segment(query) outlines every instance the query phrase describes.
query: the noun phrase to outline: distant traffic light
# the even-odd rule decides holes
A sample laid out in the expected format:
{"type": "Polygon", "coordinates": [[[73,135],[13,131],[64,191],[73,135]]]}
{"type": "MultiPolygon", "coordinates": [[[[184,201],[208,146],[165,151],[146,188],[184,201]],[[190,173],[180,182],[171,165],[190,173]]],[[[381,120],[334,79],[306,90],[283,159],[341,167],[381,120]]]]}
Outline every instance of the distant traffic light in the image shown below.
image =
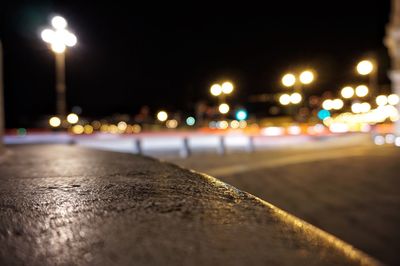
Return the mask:
{"type": "Polygon", "coordinates": [[[318,117],[319,119],[324,120],[326,118],[331,116],[331,115],[330,111],[323,109],[321,109],[318,113],[318,117]]]}
{"type": "Polygon", "coordinates": [[[240,121],[245,120],[247,119],[248,115],[247,111],[243,109],[241,109],[237,111],[236,114],[236,119],[240,121]]]}

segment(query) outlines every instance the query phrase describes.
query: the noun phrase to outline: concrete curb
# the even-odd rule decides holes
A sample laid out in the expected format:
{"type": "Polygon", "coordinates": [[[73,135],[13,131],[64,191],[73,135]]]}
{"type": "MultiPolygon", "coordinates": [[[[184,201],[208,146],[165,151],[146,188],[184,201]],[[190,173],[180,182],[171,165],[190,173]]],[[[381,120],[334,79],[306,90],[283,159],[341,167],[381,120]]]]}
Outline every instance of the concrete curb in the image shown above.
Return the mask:
{"type": "Polygon", "coordinates": [[[65,145],[46,145],[10,147],[12,152],[0,166],[0,265],[52,265],[56,264],[75,265],[161,265],[380,265],[381,263],[334,237],[258,198],[237,189],[211,176],[184,169],[178,166],[141,156],[86,149],[65,145]]]}
{"type": "Polygon", "coordinates": [[[342,251],[343,255],[352,259],[360,263],[360,265],[384,265],[383,263],[361,251],[349,244],[330,234],[323,230],[318,228],[299,218],[291,214],[290,214],[274,205],[247,192],[244,192],[222,181],[207,174],[203,173],[199,173],[191,169],[192,172],[197,173],[201,175],[212,182],[219,185],[231,190],[232,193],[243,193],[254,200],[255,204],[260,204],[272,210],[275,215],[280,218],[282,222],[289,224],[290,226],[297,227],[306,234],[312,234],[317,236],[336,248],[342,251]]]}

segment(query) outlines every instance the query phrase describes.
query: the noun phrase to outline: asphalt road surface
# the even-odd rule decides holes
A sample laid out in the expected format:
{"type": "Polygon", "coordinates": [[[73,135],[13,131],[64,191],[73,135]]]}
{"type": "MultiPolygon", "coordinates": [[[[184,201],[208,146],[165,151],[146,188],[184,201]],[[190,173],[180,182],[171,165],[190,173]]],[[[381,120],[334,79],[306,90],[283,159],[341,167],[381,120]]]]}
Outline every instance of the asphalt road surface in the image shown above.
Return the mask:
{"type": "Polygon", "coordinates": [[[336,145],[334,140],[304,148],[300,148],[250,153],[234,153],[226,156],[208,155],[195,155],[187,159],[175,159],[171,161],[182,166],[210,174],[238,188],[270,202],[281,208],[342,239],[369,254],[390,265],[400,265],[400,149],[393,146],[375,146],[368,139],[354,140],[344,142],[339,140],[336,145]]]}

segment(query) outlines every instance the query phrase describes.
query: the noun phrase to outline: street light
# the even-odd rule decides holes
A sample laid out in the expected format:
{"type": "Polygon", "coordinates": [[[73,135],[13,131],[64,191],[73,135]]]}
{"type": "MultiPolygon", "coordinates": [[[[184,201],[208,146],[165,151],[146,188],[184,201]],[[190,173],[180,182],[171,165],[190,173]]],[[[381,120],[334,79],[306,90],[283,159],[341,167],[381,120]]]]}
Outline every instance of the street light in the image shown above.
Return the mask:
{"type": "Polygon", "coordinates": [[[226,82],[224,82],[221,87],[222,87],[222,91],[224,94],[228,94],[232,93],[233,89],[234,88],[232,83],[228,81],[226,82]]]}
{"type": "Polygon", "coordinates": [[[308,70],[304,71],[300,74],[300,79],[301,83],[306,84],[310,84],[314,79],[314,75],[312,71],[308,70]]]}
{"type": "Polygon", "coordinates": [[[279,101],[281,105],[298,104],[302,101],[302,95],[299,93],[296,92],[289,95],[290,94],[283,94],[279,97],[279,101]]]}
{"type": "Polygon", "coordinates": [[[234,87],[232,83],[228,81],[225,82],[221,84],[223,85],[217,83],[212,85],[210,88],[210,93],[214,96],[220,97],[219,98],[219,100],[223,100],[223,96],[226,95],[228,95],[232,93],[234,89],[234,87]]]}
{"type": "Polygon", "coordinates": [[[300,93],[294,92],[296,93],[292,93],[290,96],[290,100],[292,104],[297,104],[301,102],[302,101],[302,97],[300,93]]]}
{"type": "Polygon", "coordinates": [[[312,83],[314,80],[314,75],[313,71],[309,70],[304,70],[306,71],[301,72],[298,79],[297,79],[295,75],[291,73],[288,73],[283,76],[281,80],[282,84],[286,87],[290,87],[298,85],[298,88],[299,90],[302,84],[305,85],[312,83]]]}
{"type": "Polygon", "coordinates": [[[54,52],[56,61],[56,81],[57,103],[57,114],[61,116],[65,116],[66,112],[66,99],[65,92],[66,88],[65,81],[65,55],[66,47],[71,47],[75,46],[77,42],[77,38],[74,34],[67,30],[67,21],[63,17],[59,16],[52,17],[51,24],[54,29],[44,29],[41,33],[41,37],[43,41],[49,44],[52,51],[54,52]]]}
{"type": "Polygon", "coordinates": [[[230,108],[228,104],[224,103],[223,103],[219,105],[218,109],[221,114],[225,114],[229,112],[230,108]]]}
{"type": "Polygon", "coordinates": [[[387,96],[383,95],[380,95],[376,97],[376,104],[379,106],[383,106],[387,104],[388,103],[388,99],[387,96]]]}
{"type": "Polygon", "coordinates": [[[210,88],[210,93],[214,96],[218,97],[218,101],[219,105],[218,109],[221,114],[225,114],[229,112],[229,105],[225,103],[225,95],[228,95],[232,93],[234,89],[234,85],[230,82],[226,81],[221,84],[223,85],[217,84],[213,84],[210,88]]]}
{"type": "Polygon", "coordinates": [[[282,80],[282,84],[286,87],[290,87],[294,85],[296,81],[296,77],[292,74],[290,73],[283,75],[281,82],[282,80]]]}
{"type": "Polygon", "coordinates": [[[356,67],[357,73],[361,75],[366,76],[368,75],[369,82],[369,86],[371,90],[371,94],[374,95],[378,93],[378,65],[376,60],[374,59],[369,59],[367,60],[363,60],[358,63],[356,67]]]}
{"type": "Polygon", "coordinates": [[[399,103],[400,99],[398,95],[396,94],[390,94],[387,98],[389,104],[392,105],[397,105],[399,103]]]}
{"type": "Polygon", "coordinates": [[[61,121],[60,118],[59,118],[55,116],[54,116],[50,118],[49,121],[49,125],[52,127],[57,127],[61,125],[61,121]]]}
{"type": "Polygon", "coordinates": [[[67,122],[71,124],[76,124],[79,120],[79,119],[78,115],[74,113],[70,113],[67,117],[67,122]]]}
{"type": "Polygon", "coordinates": [[[342,97],[346,99],[348,99],[354,96],[354,89],[351,87],[349,86],[345,86],[347,87],[342,88],[341,93],[342,97]]]}
{"type": "Polygon", "coordinates": [[[338,98],[334,99],[328,99],[324,100],[322,104],[322,108],[325,110],[339,110],[343,108],[344,104],[343,100],[342,100],[338,98]]]}
{"type": "Polygon", "coordinates": [[[279,97],[279,101],[281,105],[287,105],[291,102],[291,98],[289,94],[283,94],[279,97]]]}
{"type": "MultiPolygon", "coordinates": [[[[279,101],[281,105],[289,105],[290,103],[295,105],[299,104],[302,100],[303,96],[302,95],[302,85],[308,85],[314,81],[314,75],[313,71],[309,70],[302,71],[296,78],[296,75],[292,73],[287,73],[281,77],[281,81],[282,85],[286,87],[293,87],[293,90],[291,94],[284,94],[279,97],[279,101]]],[[[295,110],[291,105],[289,112],[292,115],[294,115],[295,110]]]]}
{"type": "Polygon", "coordinates": [[[338,99],[334,99],[332,102],[332,108],[336,110],[339,110],[343,108],[344,104],[343,100],[336,98],[338,99]]]}
{"type": "Polygon", "coordinates": [[[222,93],[222,89],[221,85],[217,84],[213,84],[215,85],[212,85],[210,89],[210,93],[214,96],[218,96],[222,93]]]}
{"type": "Polygon", "coordinates": [[[368,102],[365,102],[361,103],[361,112],[365,113],[370,111],[371,110],[371,106],[368,102]]]}
{"type": "Polygon", "coordinates": [[[168,114],[164,111],[159,111],[157,114],[157,119],[161,122],[163,122],[167,120],[168,118],[168,114]]]}
{"type": "Polygon", "coordinates": [[[357,103],[353,103],[351,106],[351,108],[352,112],[357,114],[362,112],[362,110],[361,103],[355,102],[357,103]]]}
{"type": "Polygon", "coordinates": [[[327,99],[323,101],[322,105],[323,109],[328,110],[329,110],[333,109],[334,105],[333,100],[329,99],[327,99]]]}
{"type": "Polygon", "coordinates": [[[374,68],[373,63],[369,60],[364,60],[358,63],[356,68],[358,73],[361,75],[366,75],[370,74],[373,70],[374,68]]]}
{"type": "Polygon", "coordinates": [[[356,87],[355,92],[358,97],[365,97],[369,92],[369,88],[365,85],[360,85],[356,87]]]}

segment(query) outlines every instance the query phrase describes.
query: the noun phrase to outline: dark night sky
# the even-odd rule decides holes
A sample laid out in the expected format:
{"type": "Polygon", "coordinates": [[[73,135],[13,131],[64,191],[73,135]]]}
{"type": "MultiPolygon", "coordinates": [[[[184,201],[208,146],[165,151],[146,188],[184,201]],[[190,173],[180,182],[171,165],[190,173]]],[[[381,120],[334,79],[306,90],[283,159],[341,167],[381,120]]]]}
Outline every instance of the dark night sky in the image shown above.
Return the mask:
{"type": "Polygon", "coordinates": [[[373,51],[380,61],[380,83],[388,84],[386,75],[389,65],[387,53],[382,41],[389,14],[390,1],[378,0],[373,1],[281,1],[280,5],[265,0],[266,5],[243,4],[229,4],[222,8],[202,2],[192,6],[159,6],[154,2],[152,6],[146,8],[108,1],[108,4],[82,4],[88,2],[32,1],[3,3],[0,9],[1,21],[0,35],[4,46],[5,96],[6,120],[8,127],[29,126],[29,122],[40,116],[52,114],[55,108],[54,77],[54,57],[40,38],[40,29],[49,24],[49,18],[54,14],[60,14],[68,20],[70,29],[78,36],[78,45],[67,52],[67,89],[69,106],[82,106],[84,115],[108,115],[114,113],[135,113],[142,104],[149,104],[154,112],[161,107],[170,110],[191,110],[194,102],[202,99],[213,102],[208,91],[211,83],[228,78],[235,83],[236,90],[231,100],[245,103],[250,95],[281,90],[280,79],[283,72],[310,67],[318,71],[318,80],[309,88],[310,94],[320,95],[324,90],[337,91],[344,84],[361,81],[353,71],[357,61],[373,51]]]}

